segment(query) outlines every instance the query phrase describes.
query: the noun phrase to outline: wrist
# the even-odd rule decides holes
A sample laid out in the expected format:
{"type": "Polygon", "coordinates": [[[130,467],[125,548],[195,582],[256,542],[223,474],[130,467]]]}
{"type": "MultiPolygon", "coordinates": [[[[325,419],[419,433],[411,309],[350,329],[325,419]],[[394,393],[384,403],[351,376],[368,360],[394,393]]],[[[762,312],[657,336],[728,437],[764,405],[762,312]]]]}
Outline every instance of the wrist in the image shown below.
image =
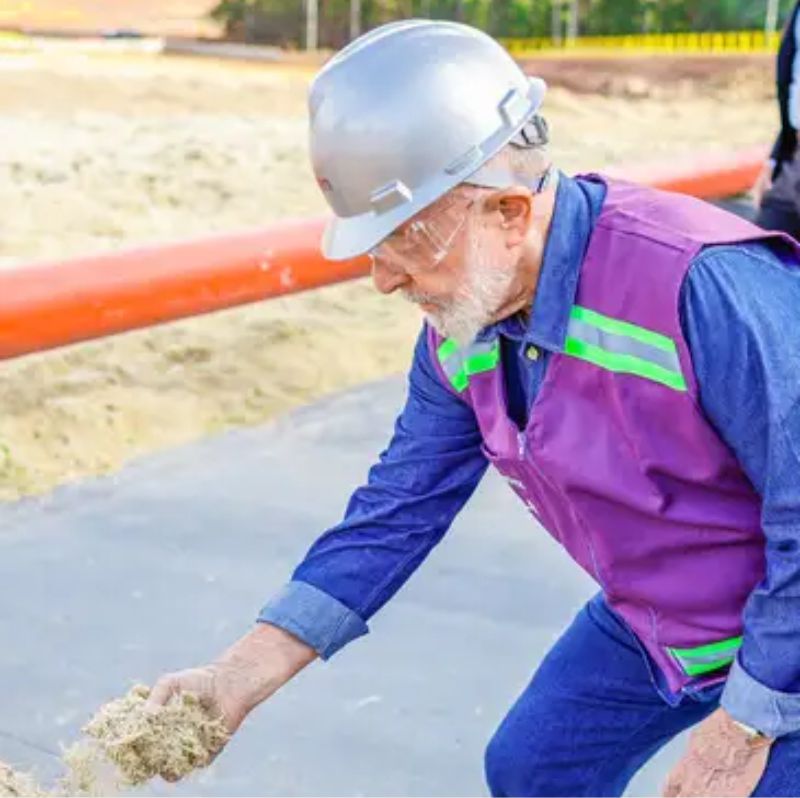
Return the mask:
{"type": "Polygon", "coordinates": [[[318,656],[312,648],[281,628],[265,623],[259,623],[229,648],[214,664],[215,668],[232,676],[242,692],[244,700],[253,706],[259,704],[275,692],[318,656]]]}
{"type": "Polygon", "coordinates": [[[772,744],[773,740],[758,729],[743,722],[737,720],[725,712],[728,727],[730,734],[737,743],[749,748],[772,744]]]}

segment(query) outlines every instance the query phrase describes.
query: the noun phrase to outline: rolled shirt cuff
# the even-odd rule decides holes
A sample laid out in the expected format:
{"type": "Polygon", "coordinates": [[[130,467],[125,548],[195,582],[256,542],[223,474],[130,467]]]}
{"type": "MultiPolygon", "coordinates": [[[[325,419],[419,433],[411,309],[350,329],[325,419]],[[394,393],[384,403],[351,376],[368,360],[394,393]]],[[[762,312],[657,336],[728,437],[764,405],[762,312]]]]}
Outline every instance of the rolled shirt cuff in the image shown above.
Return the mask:
{"type": "Polygon", "coordinates": [[[746,671],[737,658],[730,671],[721,699],[721,705],[733,719],[754,729],[771,738],[777,738],[800,730],[800,694],[783,692],[771,689],[755,679],[746,671]]]}
{"type": "Polygon", "coordinates": [[[260,623],[268,623],[283,629],[313,648],[322,659],[326,660],[351,641],[368,633],[368,626],[361,617],[335,598],[310,584],[295,579],[283,587],[262,609],[257,619],[260,623]]]}

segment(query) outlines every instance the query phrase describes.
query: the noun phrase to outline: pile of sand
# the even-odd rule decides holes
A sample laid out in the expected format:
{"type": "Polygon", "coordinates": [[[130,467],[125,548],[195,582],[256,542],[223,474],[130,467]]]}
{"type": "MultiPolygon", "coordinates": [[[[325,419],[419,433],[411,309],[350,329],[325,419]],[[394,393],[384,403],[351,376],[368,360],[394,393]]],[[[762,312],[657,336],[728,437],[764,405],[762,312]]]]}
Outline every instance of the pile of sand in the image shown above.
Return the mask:
{"type": "Polygon", "coordinates": [[[54,790],[45,790],[29,775],[16,772],[0,762],[0,796],[55,796],[108,794],[114,786],[118,789],[139,786],[158,776],[170,781],[181,779],[196,769],[207,766],[227,741],[229,736],[222,719],[214,716],[192,695],[186,694],[172,700],[165,707],[153,710],[146,706],[149,689],[138,684],[126,695],[103,706],[83,729],[87,739],[76,744],[66,750],[63,757],[66,773],[54,790]],[[108,766],[113,766],[112,782],[108,775],[108,766]]]}
{"type": "Polygon", "coordinates": [[[133,27],[137,30],[159,35],[186,36],[219,35],[221,26],[210,19],[209,12],[216,5],[215,0],[104,0],[37,0],[31,3],[20,0],[4,0],[0,5],[0,24],[15,28],[38,30],[83,31],[99,31],[118,28],[128,29],[133,27]]]}
{"type": "Polygon", "coordinates": [[[625,98],[629,100],[652,98],[664,102],[694,101],[699,97],[721,104],[739,100],[746,102],[760,99],[773,100],[775,92],[774,75],[774,56],[766,54],[730,55],[700,55],[671,57],[637,54],[615,58],[580,55],[564,58],[548,56],[524,59],[523,63],[527,71],[540,76],[550,85],[565,89],[575,94],[625,98]]]}

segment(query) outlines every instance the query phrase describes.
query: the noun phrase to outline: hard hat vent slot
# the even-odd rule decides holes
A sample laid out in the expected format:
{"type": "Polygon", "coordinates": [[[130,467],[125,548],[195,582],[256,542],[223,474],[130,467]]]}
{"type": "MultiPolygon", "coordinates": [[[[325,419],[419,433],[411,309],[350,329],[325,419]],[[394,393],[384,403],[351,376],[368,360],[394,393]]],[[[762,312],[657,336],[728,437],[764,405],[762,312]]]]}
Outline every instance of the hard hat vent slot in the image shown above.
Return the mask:
{"type": "Polygon", "coordinates": [[[505,96],[499,106],[499,111],[504,123],[507,127],[516,127],[522,122],[529,110],[530,101],[516,89],[511,89],[505,96]]]}
{"type": "Polygon", "coordinates": [[[483,149],[477,145],[472,147],[466,152],[457,158],[445,168],[446,174],[455,175],[463,172],[473,165],[477,168],[480,164],[483,158],[483,149]]]}
{"type": "Polygon", "coordinates": [[[377,213],[381,214],[393,209],[400,205],[411,201],[413,197],[411,190],[401,181],[396,180],[374,191],[370,196],[370,202],[373,210],[377,213]]]}

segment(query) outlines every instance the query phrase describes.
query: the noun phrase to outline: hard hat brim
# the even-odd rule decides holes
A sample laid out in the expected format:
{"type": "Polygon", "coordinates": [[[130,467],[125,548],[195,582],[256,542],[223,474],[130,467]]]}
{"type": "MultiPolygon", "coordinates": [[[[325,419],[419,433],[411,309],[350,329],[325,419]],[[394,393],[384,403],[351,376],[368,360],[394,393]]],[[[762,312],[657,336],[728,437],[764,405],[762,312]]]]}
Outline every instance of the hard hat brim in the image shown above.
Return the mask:
{"type": "Polygon", "coordinates": [[[531,78],[527,97],[528,108],[517,125],[500,130],[481,146],[485,156],[481,159],[469,162],[462,170],[451,173],[444,170],[432,180],[427,181],[423,191],[417,192],[410,201],[385,213],[370,212],[349,217],[333,217],[326,226],[322,239],[321,250],[326,259],[337,261],[345,260],[366,254],[404,223],[471,176],[515,137],[532,116],[539,111],[547,90],[545,82],[537,78],[531,78]]]}

